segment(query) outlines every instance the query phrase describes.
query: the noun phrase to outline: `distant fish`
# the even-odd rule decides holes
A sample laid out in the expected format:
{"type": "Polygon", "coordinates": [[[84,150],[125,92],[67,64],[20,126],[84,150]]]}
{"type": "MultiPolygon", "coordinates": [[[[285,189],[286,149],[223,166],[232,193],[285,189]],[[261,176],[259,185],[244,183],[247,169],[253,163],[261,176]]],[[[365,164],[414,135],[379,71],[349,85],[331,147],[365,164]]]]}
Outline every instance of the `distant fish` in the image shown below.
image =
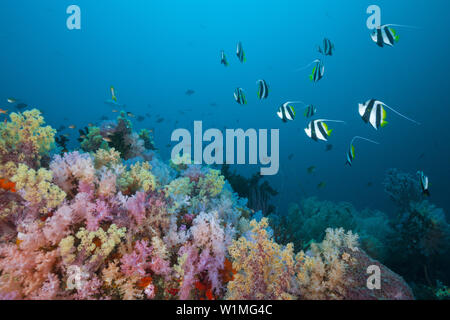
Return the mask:
{"type": "Polygon", "coordinates": [[[368,187],[372,187],[373,185],[373,183],[372,182],[368,182],[367,185],[368,187]]]}
{"type": "Polygon", "coordinates": [[[212,101],[209,105],[212,107],[216,107],[217,105],[217,103],[213,102],[212,101]]]}
{"type": "Polygon", "coordinates": [[[148,113],[146,113],[145,116],[149,118],[152,116],[148,113]]]}
{"type": "Polygon", "coordinates": [[[6,110],[0,109],[0,114],[3,114],[7,115],[8,111],[9,110],[6,110]]]}
{"type": "Polygon", "coordinates": [[[336,120],[318,119],[319,120],[314,120],[309,123],[307,128],[304,129],[304,130],[308,137],[315,141],[321,140],[326,141],[328,141],[328,137],[331,135],[332,129],[329,129],[327,124],[326,123],[326,122],[330,122],[345,123],[345,122],[340,120],[336,120]]]}
{"type": "Polygon", "coordinates": [[[111,100],[115,102],[117,102],[117,98],[115,92],[115,90],[113,86],[110,87],[111,95],[111,100]]]}
{"type": "Polygon", "coordinates": [[[420,183],[422,190],[423,194],[427,196],[430,196],[430,193],[428,189],[429,187],[429,180],[427,176],[421,171],[418,171],[417,174],[419,177],[420,183]]]}
{"type": "Polygon", "coordinates": [[[258,80],[257,82],[258,88],[257,95],[260,100],[267,99],[267,98],[269,94],[269,88],[265,80],[258,80]]]}
{"type": "Polygon", "coordinates": [[[299,101],[288,101],[279,107],[277,114],[280,119],[284,122],[293,121],[295,118],[296,113],[294,107],[293,108],[292,104],[302,103],[299,101]]]}
{"type": "Polygon", "coordinates": [[[356,136],[351,140],[349,149],[346,155],[347,157],[346,165],[352,166],[352,163],[355,157],[355,148],[353,144],[356,139],[359,139],[367,141],[376,144],[380,144],[377,142],[363,137],[357,136],[356,136]]]}
{"type": "Polygon", "coordinates": [[[191,95],[195,94],[195,91],[191,89],[189,89],[184,93],[188,96],[192,96],[191,95]]]}
{"type": "Polygon", "coordinates": [[[145,119],[145,117],[140,115],[137,117],[137,121],[139,122],[143,122],[145,119]]]}
{"type": "Polygon", "coordinates": [[[226,68],[229,65],[225,54],[223,50],[221,52],[221,64],[223,64],[226,68]]]}
{"type": "Polygon", "coordinates": [[[76,127],[76,126],[72,124],[73,125],[69,125],[68,128],[73,129],[77,128],[76,127]]]}
{"type": "Polygon", "coordinates": [[[10,97],[12,98],[7,98],[7,102],[11,104],[13,104],[17,102],[17,99],[10,97]]]}
{"type": "Polygon", "coordinates": [[[318,50],[319,52],[320,53],[326,56],[331,56],[333,55],[334,45],[329,39],[325,38],[324,38],[323,42],[323,46],[319,46],[318,50]]]}
{"type": "Polygon", "coordinates": [[[291,153],[290,155],[289,153],[288,160],[292,160],[294,156],[295,155],[291,153]]]}
{"type": "Polygon", "coordinates": [[[162,123],[164,120],[164,118],[159,118],[159,120],[158,118],[156,122],[158,123],[162,123]]]}
{"type": "Polygon", "coordinates": [[[107,137],[103,137],[102,140],[109,143],[112,141],[111,138],[107,137]]]}
{"type": "Polygon", "coordinates": [[[115,109],[112,110],[113,113],[117,113],[119,111],[115,109]]]}
{"type": "Polygon", "coordinates": [[[384,107],[386,107],[398,115],[410,121],[420,125],[420,123],[401,114],[394,109],[390,107],[382,102],[375,99],[371,99],[364,104],[359,104],[358,109],[359,109],[359,113],[365,123],[370,123],[377,131],[380,127],[382,128],[388,124],[386,120],[386,112],[384,107]]]}
{"type": "Polygon", "coordinates": [[[318,189],[322,189],[326,187],[326,182],[320,182],[317,186],[318,189]]]}
{"type": "Polygon", "coordinates": [[[247,102],[244,91],[242,88],[236,88],[236,89],[234,93],[234,97],[235,101],[239,104],[247,104],[247,102]]]}
{"type": "Polygon", "coordinates": [[[106,116],[104,115],[99,119],[103,121],[110,119],[106,116]]]}
{"type": "Polygon", "coordinates": [[[327,144],[325,150],[326,152],[327,150],[327,152],[332,150],[333,148],[333,144],[327,144]]]}
{"type": "Polygon", "coordinates": [[[304,115],[307,118],[313,117],[317,112],[317,108],[316,107],[312,105],[309,105],[305,108],[304,115]]]}
{"type": "Polygon", "coordinates": [[[307,173],[310,174],[314,173],[316,171],[316,167],[315,166],[311,166],[307,168],[307,173]]]}
{"type": "Polygon", "coordinates": [[[242,63],[246,62],[246,58],[245,53],[243,49],[242,43],[239,41],[237,45],[236,54],[240,62],[242,63]]]}
{"type": "Polygon", "coordinates": [[[24,103],[18,103],[15,107],[19,110],[20,110],[24,109],[28,107],[28,105],[24,103]]]}
{"type": "Polygon", "coordinates": [[[127,112],[127,116],[133,118],[136,116],[131,112],[127,112]]]}

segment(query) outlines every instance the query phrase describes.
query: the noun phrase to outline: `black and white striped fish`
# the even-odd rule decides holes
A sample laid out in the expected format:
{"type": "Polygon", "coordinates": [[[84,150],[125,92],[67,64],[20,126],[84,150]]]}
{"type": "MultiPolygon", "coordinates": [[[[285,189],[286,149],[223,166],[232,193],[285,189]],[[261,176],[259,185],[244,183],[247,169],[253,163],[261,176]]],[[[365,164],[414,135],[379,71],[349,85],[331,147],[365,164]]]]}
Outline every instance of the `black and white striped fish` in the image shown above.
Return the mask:
{"type": "Polygon", "coordinates": [[[322,79],[324,75],[325,68],[321,60],[318,59],[313,62],[314,63],[315,63],[314,67],[310,76],[311,81],[317,82],[318,81],[322,79]]]}
{"type": "Polygon", "coordinates": [[[385,107],[393,111],[393,112],[406,119],[417,124],[421,124],[420,123],[401,114],[392,108],[382,102],[375,99],[371,99],[364,104],[359,104],[359,113],[365,123],[370,123],[377,131],[380,127],[382,128],[388,124],[386,120],[386,110],[383,108],[385,107]]]}
{"type": "Polygon", "coordinates": [[[423,194],[427,196],[430,196],[430,193],[428,189],[429,187],[429,180],[427,176],[421,171],[418,171],[417,174],[419,177],[420,182],[423,194]]]}
{"type": "Polygon", "coordinates": [[[383,25],[376,28],[371,35],[372,40],[380,47],[389,46],[393,47],[392,46],[399,41],[399,36],[396,31],[396,30],[391,27],[391,25],[383,25]]]}
{"type": "Polygon", "coordinates": [[[247,104],[247,100],[246,99],[245,94],[242,88],[236,88],[236,89],[234,93],[234,97],[237,103],[240,104],[247,104]]]}
{"type": "Polygon", "coordinates": [[[221,64],[222,64],[227,67],[229,65],[225,54],[223,50],[221,52],[221,64]]]}
{"type": "Polygon", "coordinates": [[[326,56],[331,56],[333,55],[334,45],[329,39],[325,38],[324,38],[323,43],[323,47],[321,46],[318,47],[319,54],[320,53],[326,56]]]}
{"type": "Polygon", "coordinates": [[[269,93],[269,88],[265,80],[259,80],[257,81],[258,89],[257,94],[259,99],[265,99],[268,97],[269,93]]]}
{"type": "Polygon", "coordinates": [[[335,122],[344,123],[344,121],[337,120],[317,119],[319,120],[314,120],[309,123],[307,128],[304,129],[308,137],[315,141],[321,140],[323,141],[327,141],[329,136],[331,135],[332,129],[329,129],[327,124],[325,123],[328,122],[335,122]]]}
{"type": "Polygon", "coordinates": [[[317,108],[312,105],[308,105],[305,109],[304,116],[307,118],[309,118],[315,115],[317,111],[317,108]]]}
{"type": "Polygon", "coordinates": [[[355,149],[354,144],[353,144],[356,139],[360,139],[376,144],[380,144],[377,142],[363,137],[357,136],[356,136],[351,140],[349,149],[346,155],[347,155],[347,159],[346,164],[350,166],[352,166],[352,163],[355,157],[355,149]]]}
{"type": "Polygon", "coordinates": [[[239,41],[237,45],[237,47],[236,54],[240,62],[242,63],[246,62],[245,51],[244,53],[243,47],[241,42],[239,41]]]}
{"type": "Polygon", "coordinates": [[[288,101],[279,107],[277,114],[280,119],[284,122],[291,121],[293,121],[295,118],[296,113],[294,107],[293,108],[292,104],[300,103],[297,101],[288,101]]]}

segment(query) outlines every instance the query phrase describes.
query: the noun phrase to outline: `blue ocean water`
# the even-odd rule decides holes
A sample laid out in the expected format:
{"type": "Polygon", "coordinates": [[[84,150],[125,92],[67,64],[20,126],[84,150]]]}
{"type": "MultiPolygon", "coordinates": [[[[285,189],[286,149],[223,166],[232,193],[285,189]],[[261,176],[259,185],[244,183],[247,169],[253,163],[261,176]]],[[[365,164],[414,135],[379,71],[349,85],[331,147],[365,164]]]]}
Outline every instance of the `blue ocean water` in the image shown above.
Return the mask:
{"type": "MultiPolygon", "coordinates": [[[[388,211],[393,207],[382,186],[385,170],[395,168],[414,174],[420,169],[430,177],[432,201],[448,213],[450,208],[447,183],[450,179],[448,139],[449,104],[448,99],[449,42],[446,34],[450,4],[447,0],[421,1],[362,1],[358,0],[274,1],[155,1],[143,0],[125,1],[5,0],[0,3],[0,109],[11,109],[5,99],[15,97],[43,111],[47,122],[55,128],[71,124],[82,127],[98,121],[103,116],[113,119],[117,116],[104,101],[110,98],[109,87],[113,85],[121,102],[135,115],[150,113],[152,117],[133,124],[138,128],[153,128],[156,144],[166,160],[171,156],[170,135],[175,128],[193,129],[193,120],[202,120],[204,128],[280,129],[280,173],[267,179],[280,193],[275,202],[279,211],[285,211],[289,202],[299,201],[302,196],[316,196],[327,200],[351,202],[360,208],[368,207],[388,211]],[[300,100],[317,105],[319,118],[345,120],[347,125],[329,124],[334,130],[329,142],[334,148],[326,153],[324,143],[315,143],[303,133],[307,122],[300,107],[296,121],[283,124],[276,115],[277,107],[289,100],[300,100]],[[366,24],[366,8],[373,3],[381,7],[382,23],[413,25],[419,29],[398,29],[401,39],[394,48],[379,48],[371,40],[366,24]],[[377,98],[419,122],[420,126],[405,120],[388,111],[388,126],[378,131],[363,123],[358,113],[357,105],[371,98],[377,98]],[[316,84],[309,80],[310,69],[293,72],[319,57],[317,47],[325,36],[335,44],[335,54],[325,59],[325,77],[316,84]],[[351,168],[345,166],[345,156],[350,140],[355,134],[379,141],[380,146],[362,142],[357,144],[357,155],[351,168]],[[81,30],[68,30],[66,8],[74,3],[81,8],[81,30]],[[265,78],[271,89],[268,100],[260,101],[256,95],[256,82],[265,78]],[[249,104],[242,106],[233,101],[235,87],[245,88],[249,104]],[[238,40],[243,43],[248,62],[240,64],[234,51],[238,40]],[[227,69],[220,63],[220,51],[225,50],[230,65],[227,69]],[[316,173],[310,176],[305,169],[316,166],[316,173]],[[191,97],[184,93],[189,89],[196,91],[191,97]],[[319,182],[326,182],[325,188],[317,189],[319,182]]],[[[237,170],[247,175],[259,170],[259,166],[237,166],[237,170]]],[[[70,148],[78,148],[76,129],[71,136],[70,148]]]]}

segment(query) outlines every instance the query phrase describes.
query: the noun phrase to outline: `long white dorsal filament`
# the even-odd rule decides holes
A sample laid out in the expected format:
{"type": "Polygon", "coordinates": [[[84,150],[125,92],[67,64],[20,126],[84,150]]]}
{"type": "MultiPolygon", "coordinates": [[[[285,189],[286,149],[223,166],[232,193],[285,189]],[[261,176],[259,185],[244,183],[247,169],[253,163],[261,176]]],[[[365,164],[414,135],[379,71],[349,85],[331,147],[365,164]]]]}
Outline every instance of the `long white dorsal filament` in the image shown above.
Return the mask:
{"type": "Polygon", "coordinates": [[[421,125],[420,123],[412,119],[407,117],[404,115],[400,113],[394,109],[383,103],[382,102],[383,106],[385,106],[386,107],[398,115],[404,118],[405,119],[417,124],[417,125],[421,125]]]}
{"type": "Polygon", "coordinates": [[[386,27],[392,27],[390,26],[395,27],[407,28],[412,29],[420,29],[420,27],[406,25],[392,24],[387,24],[383,26],[386,27]]]}
{"type": "Polygon", "coordinates": [[[301,68],[295,70],[292,72],[298,72],[303,70],[307,68],[313,64],[316,63],[321,62],[319,61],[321,60],[317,59],[313,61],[307,65],[301,68]]]}
{"type": "Polygon", "coordinates": [[[350,144],[351,145],[353,145],[353,142],[357,139],[361,139],[375,144],[379,145],[379,143],[375,141],[359,136],[355,136],[355,138],[354,136],[350,144]]]}

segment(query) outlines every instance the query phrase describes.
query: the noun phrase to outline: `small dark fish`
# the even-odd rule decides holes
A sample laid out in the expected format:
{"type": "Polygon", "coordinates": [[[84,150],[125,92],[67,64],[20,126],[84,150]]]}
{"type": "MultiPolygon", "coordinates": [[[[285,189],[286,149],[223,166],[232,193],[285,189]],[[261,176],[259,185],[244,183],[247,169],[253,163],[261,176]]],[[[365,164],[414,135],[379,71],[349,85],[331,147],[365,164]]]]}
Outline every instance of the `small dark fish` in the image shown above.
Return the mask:
{"type": "Polygon", "coordinates": [[[291,153],[288,157],[288,160],[292,160],[294,156],[295,155],[291,153]]]}
{"type": "Polygon", "coordinates": [[[60,127],[56,130],[58,131],[62,131],[66,129],[67,128],[63,125],[59,126],[60,127]]]}
{"type": "Polygon", "coordinates": [[[99,119],[104,121],[109,119],[108,118],[107,116],[103,116],[99,119]]]}
{"type": "Polygon", "coordinates": [[[138,122],[141,122],[145,120],[145,117],[143,116],[138,116],[137,119],[138,122]]]}
{"type": "Polygon", "coordinates": [[[15,107],[19,110],[21,110],[27,107],[28,107],[28,105],[24,103],[18,103],[15,107]]]}
{"type": "Polygon", "coordinates": [[[213,102],[211,103],[210,104],[211,107],[216,107],[217,105],[217,103],[213,102]]]}
{"type": "Polygon", "coordinates": [[[162,123],[164,120],[164,118],[159,118],[159,120],[158,118],[156,122],[158,123],[162,123]]]}
{"type": "Polygon", "coordinates": [[[317,186],[318,189],[322,189],[325,188],[326,184],[325,182],[320,182],[317,186]]]}
{"type": "Polygon", "coordinates": [[[368,182],[367,185],[368,187],[372,187],[373,185],[373,183],[372,182],[368,182]]]}
{"type": "Polygon", "coordinates": [[[332,150],[333,149],[333,145],[331,144],[327,144],[325,149],[327,152],[332,150]]]}
{"type": "Polygon", "coordinates": [[[316,168],[315,166],[311,166],[307,168],[308,175],[309,174],[311,174],[315,172],[316,168]]]}
{"type": "Polygon", "coordinates": [[[145,116],[149,118],[151,118],[151,115],[148,113],[146,113],[145,116]]]}
{"type": "Polygon", "coordinates": [[[191,89],[189,89],[184,93],[188,96],[192,96],[191,95],[195,94],[195,91],[191,89]]]}
{"type": "Polygon", "coordinates": [[[420,159],[424,158],[425,154],[425,152],[424,152],[420,154],[418,158],[419,159],[420,159]]]}

